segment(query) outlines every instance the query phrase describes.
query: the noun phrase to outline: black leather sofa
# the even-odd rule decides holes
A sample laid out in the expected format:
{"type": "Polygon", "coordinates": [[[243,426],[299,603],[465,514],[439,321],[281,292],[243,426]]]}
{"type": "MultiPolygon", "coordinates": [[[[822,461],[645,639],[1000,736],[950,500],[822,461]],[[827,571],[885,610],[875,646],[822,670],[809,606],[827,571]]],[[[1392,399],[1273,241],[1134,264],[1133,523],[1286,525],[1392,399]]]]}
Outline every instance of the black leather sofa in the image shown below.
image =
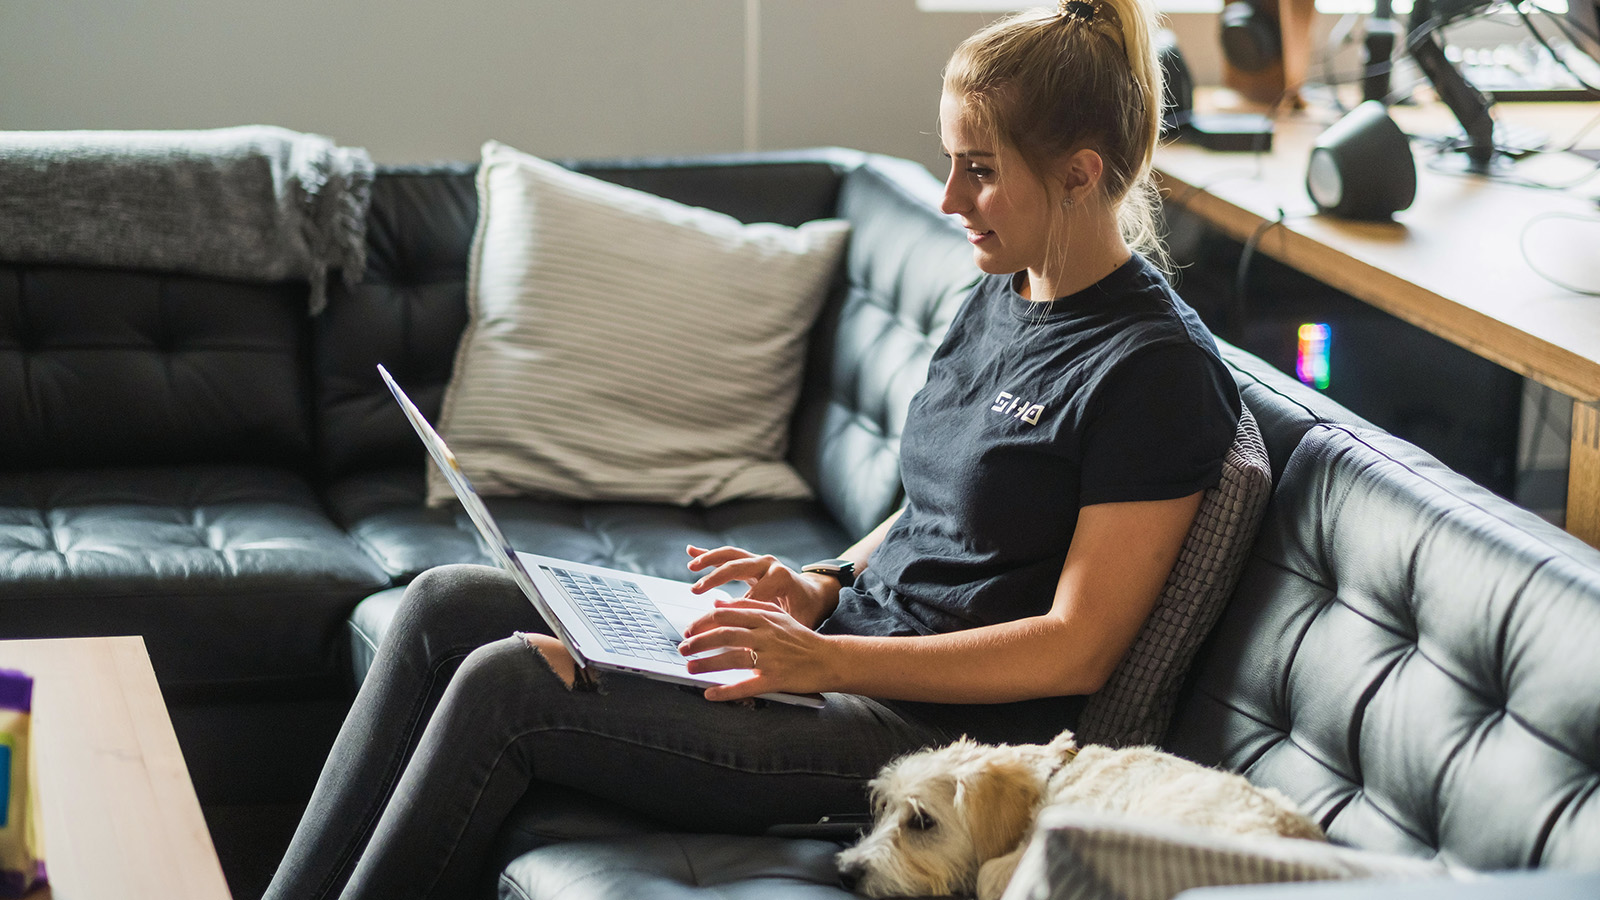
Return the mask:
{"type": "MultiPolygon", "coordinates": [[[[423,507],[423,451],[374,371],[384,362],[430,416],[436,415],[465,317],[465,268],[477,208],[470,164],[382,170],[374,189],[365,280],[333,291],[326,314],[308,319],[303,287],[228,283],[171,275],[0,264],[0,637],[143,633],[204,802],[214,806],[304,794],[406,581],[435,563],[486,561],[463,514],[423,507]]],[[[1195,759],[1240,770],[1299,799],[1337,841],[1490,869],[1600,865],[1600,553],[1481,489],[1244,352],[1224,351],[1264,435],[1278,486],[1235,598],[1200,657],[1165,745],[1195,759]]],[[[747,219],[790,223],[841,215],[854,225],[848,256],[814,335],[789,458],[817,490],[815,502],[741,502],[708,509],[507,499],[491,504],[513,543],[549,554],[681,578],[684,543],[730,543],[766,549],[795,563],[832,555],[896,508],[898,430],[929,356],[975,275],[962,231],[937,211],[938,182],[913,163],[837,151],[577,165],[596,175],[747,219]]],[[[487,875],[507,897],[761,896],[836,896],[829,841],[675,833],[589,798],[550,790],[522,804],[487,875]]]]}

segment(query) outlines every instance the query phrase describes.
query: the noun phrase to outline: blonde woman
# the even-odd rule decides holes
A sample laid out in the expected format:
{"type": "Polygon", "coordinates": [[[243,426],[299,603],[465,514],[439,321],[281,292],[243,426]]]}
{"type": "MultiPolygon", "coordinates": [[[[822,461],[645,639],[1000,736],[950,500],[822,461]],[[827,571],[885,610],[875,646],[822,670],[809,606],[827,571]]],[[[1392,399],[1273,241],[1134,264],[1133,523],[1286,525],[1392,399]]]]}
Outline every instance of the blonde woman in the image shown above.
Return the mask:
{"type": "Polygon", "coordinates": [[[962,43],[946,67],[938,130],[950,166],[942,208],[965,226],[977,265],[986,273],[953,322],[906,419],[901,462],[907,505],[822,572],[797,571],[741,548],[688,548],[700,590],[743,581],[748,596],[721,604],[691,628],[681,648],[695,671],[754,667],[754,678],[697,695],[660,683],[610,675],[598,687],[581,675],[508,578],[494,568],[451,566],[426,572],[413,583],[334,748],[268,898],[455,897],[480,879],[493,837],[510,808],[531,789],[548,782],[606,798],[685,829],[740,833],[865,808],[864,782],[893,757],[963,735],[1005,742],[1041,742],[1073,724],[1084,697],[1106,681],[1151,611],[1207,487],[1216,483],[1240,413],[1238,393],[1206,330],[1152,264],[1150,162],[1159,127],[1160,77],[1151,42],[1153,13],[1143,0],[1073,0],[997,22],[962,43]],[[738,702],[768,691],[828,692],[824,709],[738,702]]]}

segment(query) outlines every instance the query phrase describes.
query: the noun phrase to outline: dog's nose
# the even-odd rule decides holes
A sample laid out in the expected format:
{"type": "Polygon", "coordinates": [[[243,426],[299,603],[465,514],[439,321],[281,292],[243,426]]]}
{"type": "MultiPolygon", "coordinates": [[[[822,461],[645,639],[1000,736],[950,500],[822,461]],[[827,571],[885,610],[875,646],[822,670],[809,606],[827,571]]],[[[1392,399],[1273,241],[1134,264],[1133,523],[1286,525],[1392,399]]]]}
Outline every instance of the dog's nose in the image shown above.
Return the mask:
{"type": "Polygon", "coordinates": [[[839,883],[844,890],[853,892],[863,873],[864,867],[860,862],[851,862],[838,865],[839,883]]]}

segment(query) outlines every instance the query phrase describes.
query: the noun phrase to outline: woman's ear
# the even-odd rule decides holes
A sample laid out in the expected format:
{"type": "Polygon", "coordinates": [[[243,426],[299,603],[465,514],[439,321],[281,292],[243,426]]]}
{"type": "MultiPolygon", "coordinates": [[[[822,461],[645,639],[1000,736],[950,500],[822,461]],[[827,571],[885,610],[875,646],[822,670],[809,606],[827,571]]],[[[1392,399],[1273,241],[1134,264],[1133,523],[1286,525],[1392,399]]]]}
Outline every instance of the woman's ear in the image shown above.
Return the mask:
{"type": "Polygon", "coordinates": [[[1104,163],[1102,158],[1094,149],[1082,148],[1060,158],[1055,168],[1063,204],[1069,206],[1076,204],[1095,191],[1104,172],[1104,163]]]}

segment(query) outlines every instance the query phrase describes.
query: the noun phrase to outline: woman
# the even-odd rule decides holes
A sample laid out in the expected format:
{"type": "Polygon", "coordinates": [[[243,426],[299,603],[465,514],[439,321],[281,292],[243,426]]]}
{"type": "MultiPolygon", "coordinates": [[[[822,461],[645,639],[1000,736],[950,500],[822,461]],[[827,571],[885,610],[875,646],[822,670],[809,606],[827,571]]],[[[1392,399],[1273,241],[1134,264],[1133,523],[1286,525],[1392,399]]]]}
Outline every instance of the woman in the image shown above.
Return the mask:
{"type": "Polygon", "coordinates": [[[955,319],[910,410],[901,447],[907,506],[843,554],[855,575],[799,571],[737,548],[688,548],[701,592],[735,580],[749,584],[747,597],[723,602],[689,629],[682,647],[693,671],[754,668],[753,678],[696,694],[662,683],[613,675],[591,684],[499,570],[452,565],[416,579],[345,724],[268,898],[441,897],[462,893],[480,877],[493,836],[513,804],[538,783],[554,783],[613,800],[683,828],[740,833],[865,808],[864,782],[893,757],[965,734],[994,741],[1043,741],[1073,723],[1082,698],[1105,682],[1151,611],[1207,487],[1216,483],[1240,413],[1238,394],[1205,329],[1134,247],[1151,247],[1149,165],[1158,130],[1161,89],[1146,0],[1067,0],[1057,10],[1026,13],[983,29],[958,48],[945,73],[939,135],[951,164],[942,208],[963,222],[984,277],[955,319]],[[829,692],[823,710],[742,701],[766,691],[829,692]]]}

